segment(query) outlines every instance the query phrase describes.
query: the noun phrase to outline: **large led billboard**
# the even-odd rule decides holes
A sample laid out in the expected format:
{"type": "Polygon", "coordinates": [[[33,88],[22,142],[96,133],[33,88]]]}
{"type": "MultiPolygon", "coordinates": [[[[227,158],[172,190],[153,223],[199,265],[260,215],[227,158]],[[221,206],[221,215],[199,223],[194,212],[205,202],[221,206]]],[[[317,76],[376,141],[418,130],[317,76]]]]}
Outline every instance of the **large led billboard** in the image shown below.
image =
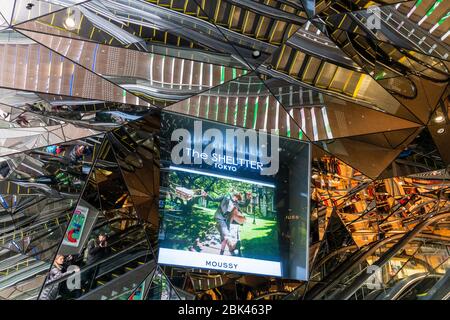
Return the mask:
{"type": "Polygon", "coordinates": [[[161,148],[160,225],[158,263],[170,265],[265,275],[303,280],[307,280],[309,229],[309,198],[310,146],[306,143],[261,131],[249,130],[175,114],[163,111],[161,126],[161,148]]]}

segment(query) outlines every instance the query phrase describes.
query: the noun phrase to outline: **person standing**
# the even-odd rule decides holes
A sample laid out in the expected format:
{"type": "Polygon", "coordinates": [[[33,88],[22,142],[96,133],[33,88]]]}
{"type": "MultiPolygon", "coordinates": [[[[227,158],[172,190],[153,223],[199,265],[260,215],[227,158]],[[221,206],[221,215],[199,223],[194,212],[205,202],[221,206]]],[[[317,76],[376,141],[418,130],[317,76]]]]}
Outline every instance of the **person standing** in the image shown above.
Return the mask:
{"type": "Polygon", "coordinates": [[[210,196],[206,192],[202,192],[202,196],[206,198],[208,201],[219,202],[220,203],[215,213],[214,218],[216,221],[216,227],[219,232],[221,240],[221,249],[220,254],[223,255],[226,245],[233,256],[236,249],[237,241],[233,240],[233,238],[230,231],[231,217],[233,213],[240,212],[240,207],[246,207],[249,205],[251,198],[251,194],[247,194],[245,201],[242,201],[242,197],[240,192],[233,192],[225,196],[218,197],[214,198],[210,196]]]}
{"type": "Polygon", "coordinates": [[[104,259],[110,255],[111,251],[110,247],[108,245],[107,238],[106,234],[102,233],[100,233],[96,242],[92,243],[91,241],[91,245],[87,248],[88,252],[87,259],[86,263],[89,265],[93,264],[104,259]]]}
{"type": "Polygon", "coordinates": [[[111,249],[108,244],[106,234],[100,233],[98,236],[97,240],[93,239],[89,241],[87,246],[86,265],[88,269],[84,273],[83,277],[83,281],[85,289],[89,290],[91,285],[94,281],[97,274],[98,264],[103,260],[107,258],[111,253],[111,249]]]}
{"type": "MultiPolygon", "coordinates": [[[[56,281],[67,275],[71,274],[73,272],[67,272],[64,270],[65,256],[58,254],[55,259],[52,267],[47,278],[46,285],[41,294],[39,300],[56,300],[59,293],[60,283],[56,281]]],[[[70,260],[71,256],[67,259],[70,260]]]]}

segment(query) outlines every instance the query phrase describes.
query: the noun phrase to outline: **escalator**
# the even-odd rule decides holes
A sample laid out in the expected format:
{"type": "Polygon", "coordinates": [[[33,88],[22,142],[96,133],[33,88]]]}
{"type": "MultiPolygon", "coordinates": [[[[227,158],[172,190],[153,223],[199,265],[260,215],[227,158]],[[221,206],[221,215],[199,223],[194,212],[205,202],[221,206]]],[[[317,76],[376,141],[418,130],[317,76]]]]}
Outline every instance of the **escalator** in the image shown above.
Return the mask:
{"type": "MultiPolygon", "coordinates": [[[[32,227],[31,241],[26,248],[18,248],[27,252],[27,254],[20,253],[5,249],[1,251],[0,260],[0,297],[8,296],[8,299],[19,299],[23,298],[30,299],[36,299],[44,281],[47,273],[51,266],[50,262],[55,255],[54,251],[58,246],[59,241],[54,243],[44,239],[52,236],[51,222],[48,222],[41,226],[42,231],[32,227]]],[[[133,226],[119,233],[112,233],[111,238],[112,250],[122,250],[120,246],[116,248],[115,243],[123,243],[123,238],[131,236],[131,238],[138,228],[137,226],[133,226]]],[[[99,271],[99,277],[104,275],[113,270],[113,265],[104,264],[99,271]]],[[[108,221],[99,220],[98,229],[109,223],[113,223],[124,218],[108,221]]],[[[129,267],[125,261],[131,257],[122,255],[118,265],[127,265],[123,267],[129,267]]],[[[142,252],[140,255],[136,255],[133,259],[137,260],[142,257],[142,252]]],[[[79,256],[77,262],[81,262],[83,257],[79,256]]],[[[133,243],[133,237],[128,243],[133,243]]],[[[98,285],[95,281],[93,285],[98,285]]]]}
{"type": "Polygon", "coordinates": [[[449,51],[445,43],[440,41],[421,27],[417,28],[416,24],[412,21],[414,17],[407,17],[398,11],[388,7],[380,8],[380,14],[381,18],[385,23],[388,28],[382,30],[393,43],[397,43],[395,38],[399,37],[409,42],[411,46],[416,47],[419,52],[431,54],[442,59],[448,59],[449,51]]]}
{"type": "Polygon", "coordinates": [[[426,294],[420,296],[418,300],[450,300],[450,269],[448,269],[443,277],[437,282],[435,284],[426,294]]]}
{"type": "MultiPolygon", "coordinates": [[[[87,265],[83,262],[83,258],[80,256],[74,258],[71,264],[80,266],[81,270],[78,276],[81,281],[81,290],[68,290],[64,283],[74,274],[70,274],[60,279],[46,284],[52,286],[56,285],[60,286],[60,298],[65,299],[79,299],[84,300],[101,299],[119,299],[128,293],[131,295],[132,291],[140,284],[128,280],[144,278],[153,268],[156,264],[153,251],[148,245],[148,241],[142,226],[137,225],[133,225],[125,229],[115,231],[109,236],[108,245],[111,249],[111,254],[103,260],[87,265]]],[[[105,225],[123,220],[119,218],[111,221],[106,220],[97,225],[96,229],[102,228],[105,225]]]]}
{"type": "Polygon", "coordinates": [[[40,209],[37,215],[31,216],[25,216],[21,219],[17,219],[22,215],[10,215],[1,217],[5,220],[1,229],[0,243],[4,245],[11,241],[24,239],[28,237],[32,238],[43,233],[50,233],[51,231],[65,226],[70,217],[70,212],[72,208],[72,204],[68,201],[60,204],[61,200],[58,201],[46,203],[46,207],[40,209]],[[42,214],[42,210],[47,209],[44,216],[42,214]],[[47,205],[54,206],[50,209],[47,205]],[[16,231],[20,228],[20,232],[16,231]]]}
{"type": "MultiPolygon", "coordinates": [[[[135,48],[139,50],[156,49],[152,44],[160,44],[175,52],[172,48],[192,49],[211,53],[220,52],[227,55],[236,51],[225,41],[224,37],[235,46],[240,47],[239,51],[252,60],[252,51],[256,49],[262,51],[262,57],[266,57],[270,54],[302,24],[306,21],[306,15],[303,11],[301,6],[292,2],[284,2],[269,0],[256,2],[252,1],[196,1],[192,0],[148,1],[144,6],[138,1],[105,1],[103,6],[90,2],[82,4],[78,8],[87,19],[81,19],[79,27],[72,31],[78,35],[100,43],[135,48]],[[108,34],[100,30],[109,30],[108,34]],[[109,6],[107,11],[104,6],[109,6]]],[[[40,19],[39,23],[64,28],[61,17],[65,14],[58,12],[40,19]]]]}
{"type": "Polygon", "coordinates": [[[33,250],[26,255],[22,253],[18,253],[7,250],[0,256],[2,259],[0,263],[0,297],[10,299],[31,299],[38,294],[45,278],[45,276],[51,265],[47,259],[42,259],[42,257],[47,256],[53,257],[53,251],[57,245],[53,245],[42,250],[33,250]]]}
{"type": "Polygon", "coordinates": [[[111,264],[114,266],[101,266],[102,271],[95,279],[96,283],[94,287],[88,292],[78,299],[83,300],[102,300],[106,299],[111,300],[121,299],[127,295],[131,295],[140,283],[156,266],[156,261],[148,250],[142,249],[132,253],[128,253],[123,255],[121,260],[117,262],[112,260],[111,264]]]}
{"type": "MultiPolygon", "coordinates": [[[[367,259],[380,249],[389,244],[390,246],[372,266],[381,268],[404,247],[414,239],[427,238],[427,234],[419,233],[431,224],[449,217],[450,213],[445,212],[437,213],[430,217],[415,225],[414,228],[404,234],[396,234],[363,247],[351,255],[342,263],[311,288],[304,294],[304,299],[308,300],[325,299],[348,299],[354,295],[357,291],[362,289],[367,283],[368,279],[372,278],[373,274],[367,271],[368,266],[367,259]]],[[[298,298],[298,294],[295,289],[292,293],[285,297],[286,300],[298,298]]],[[[433,236],[430,240],[434,240],[433,236]]]]}
{"type": "Polygon", "coordinates": [[[427,293],[433,286],[443,276],[438,274],[421,273],[417,273],[399,281],[393,286],[391,288],[385,289],[381,292],[376,297],[369,297],[378,300],[417,300],[418,297],[427,293]]]}
{"type": "MultiPolygon", "coordinates": [[[[14,272],[6,276],[2,276],[0,282],[0,291],[15,285],[23,281],[35,276],[48,270],[50,266],[50,263],[33,259],[27,259],[22,261],[14,266],[14,272]]],[[[5,271],[10,272],[10,268],[5,271]]]]}

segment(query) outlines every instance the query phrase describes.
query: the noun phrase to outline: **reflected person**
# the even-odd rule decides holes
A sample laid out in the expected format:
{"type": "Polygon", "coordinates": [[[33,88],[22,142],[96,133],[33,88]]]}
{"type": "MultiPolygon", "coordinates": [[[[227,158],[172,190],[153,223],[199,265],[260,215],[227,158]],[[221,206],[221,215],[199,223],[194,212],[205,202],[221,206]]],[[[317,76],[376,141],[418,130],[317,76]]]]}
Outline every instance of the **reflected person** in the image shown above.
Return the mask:
{"type": "MultiPolygon", "coordinates": [[[[67,275],[71,274],[73,272],[67,272],[64,265],[65,261],[65,256],[58,254],[55,259],[52,267],[50,271],[47,279],[45,288],[43,290],[39,299],[42,300],[56,300],[58,296],[59,292],[60,284],[57,280],[62,278],[67,275]]],[[[70,255],[67,260],[72,259],[70,255]]]]}

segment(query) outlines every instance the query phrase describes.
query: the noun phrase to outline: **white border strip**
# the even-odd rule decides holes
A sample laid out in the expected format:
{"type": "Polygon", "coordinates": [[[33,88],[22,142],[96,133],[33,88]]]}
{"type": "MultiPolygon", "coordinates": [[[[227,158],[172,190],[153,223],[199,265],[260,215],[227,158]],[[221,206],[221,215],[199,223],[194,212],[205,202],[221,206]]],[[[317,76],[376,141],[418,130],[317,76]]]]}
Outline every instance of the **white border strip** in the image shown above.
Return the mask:
{"type": "Polygon", "coordinates": [[[163,248],[159,248],[158,263],[163,264],[180,266],[216,270],[244,273],[265,275],[281,277],[282,276],[281,263],[274,261],[255,259],[232,256],[220,255],[208,253],[195,252],[163,248]]]}
{"type": "Polygon", "coordinates": [[[254,180],[238,178],[235,177],[216,174],[202,171],[178,167],[174,166],[170,166],[169,169],[177,171],[179,171],[191,173],[208,176],[219,178],[227,179],[246,183],[255,184],[272,188],[276,188],[274,184],[267,183],[254,180]]]}

